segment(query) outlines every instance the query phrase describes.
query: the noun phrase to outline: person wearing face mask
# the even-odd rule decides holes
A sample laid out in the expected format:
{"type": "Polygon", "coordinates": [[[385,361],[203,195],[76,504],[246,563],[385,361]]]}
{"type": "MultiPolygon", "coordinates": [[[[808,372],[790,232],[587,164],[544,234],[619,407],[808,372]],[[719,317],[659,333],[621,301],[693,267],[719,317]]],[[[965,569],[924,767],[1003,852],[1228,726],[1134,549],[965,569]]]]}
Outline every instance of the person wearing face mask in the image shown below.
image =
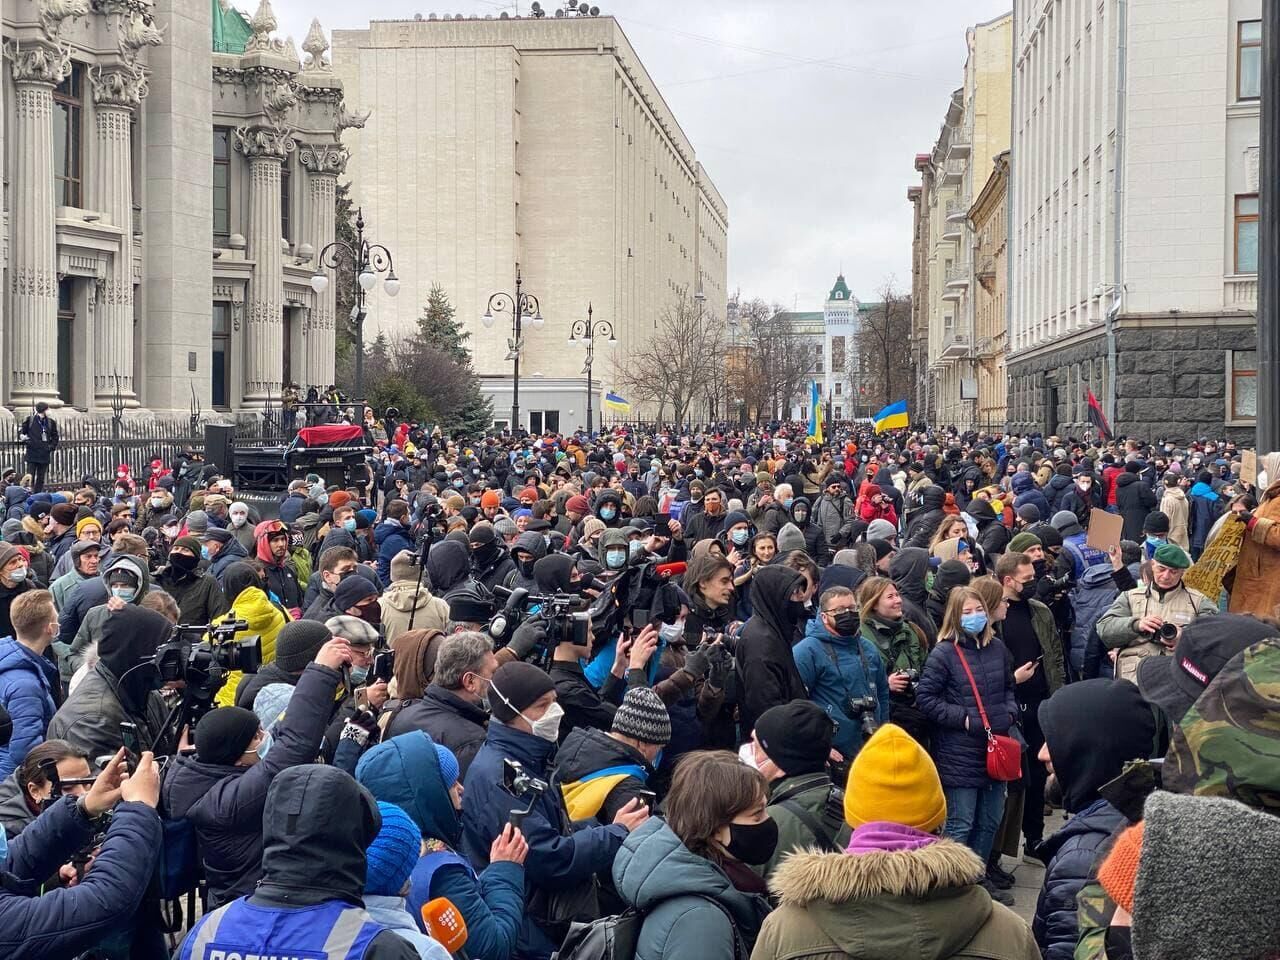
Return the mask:
{"type": "Polygon", "coordinates": [[[791,522],[790,508],[794,497],[790,484],[783,483],[766,490],[761,488],[755,506],[755,514],[751,513],[750,504],[748,512],[753,518],[757,528],[761,532],[777,535],[786,524],[791,522]]]}
{"type": "Polygon", "coordinates": [[[983,885],[993,899],[1012,906],[1014,895],[993,885],[985,877],[985,869],[1004,810],[1006,783],[991,778],[987,772],[987,722],[993,733],[1008,736],[1020,716],[1009,652],[1001,640],[995,638],[981,595],[968,586],[951,591],[936,644],[929,655],[917,688],[917,706],[934,725],[932,749],[946,797],[946,836],[969,847],[979,858],[983,885]]]}
{"type": "Polygon", "coordinates": [[[254,535],[254,525],[250,523],[248,505],[238,501],[230,504],[227,515],[228,523],[227,528],[246,551],[253,551],[256,546],[256,539],[254,535]]]}
{"type": "Polygon", "coordinates": [[[723,530],[720,537],[726,556],[736,552],[737,556],[734,560],[735,564],[744,560],[748,557],[750,543],[755,531],[747,514],[743,511],[732,511],[726,516],[723,530]]]}
{"type": "Polygon", "coordinates": [[[1040,953],[1024,920],[991,898],[977,882],[984,868],[972,852],[939,833],[949,812],[938,770],[924,749],[901,729],[889,724],[876,731],[855,760],[845,796],[845,821],[854,830],[846,848],[838,852],[807,851],[794,855],[773,874],[770,886],[780,904],[765,921],[751,957],[755,960],[778,960],[800,956],[819,956],[833,960],[873,957],[927,957],[931,960],[1039,960],[1040,953]],[[902,937],[907,928],[920,946],[904,949],[902,937]]]}
{"type": "Polygon", "coordinates": [[[14,602],[10,610],[14,636],[0,638],[0,706],[7,715],[12,731],[6,746],[0,746],[0,778],[7,777],[25,758],[31,749],[43,742],[46,729],[55,712],[55,700],[60,694],[57,668],[45,655],[58,633],[58,618],[51,594],[43,589],[23,593],[14,602]]]}
{"type": "Polygon", "coordinates": [[[768,787],[761,773],[728,751],[699,751],[686,755],[677,766],[662,818],[653,818],[628,835],[612,867],[614,883],[625,904],[642,914],[635,955],[650,960],[679,960],[690,955],[690,944],[697,944],[697,955],[706,960],[734,960],[749,954],[770,907],[765,882],[751,867],[768,863],[778,844],[778,825],[767,815],[768,787]]]}
{"type": "MultiPolygon", "coordinates": [[[[112,613],[123,606],[137,605],[152,588],[151,579],[145,560],[130,554],[118,553],[109,563],[102,567],[101,581],[106,587],[106,601],[90,608],[84,615],[74,635],[66,656],[60,658],[60,665],[65,665],[67,679],[84,664],[86,650],[94,644],[100,643],[106,624],[112,613]]],[[[77,594],[84,594],[87,583],[77,587],[77,594]]]]}
{"type": "Polygon", "coordinates": [[[621,530],[606,530],[600,534],[598,546],[596,551],[603,576],[616,576],[628,567],[631,555],[629,543],[626,533],[621,530]]]}
{"type": "Polygon", "coordinates": [[[356,505],[345,502],[334,508],[329,529],[322,542],[321,552],[335,546],[343,546],[359,552],[355,534],[358,528],[355,513],[356,505]]]}
{"type": "MultiPolygon", "coordinates": [[[[229,608],[228,612],[211,621],[216,624],[229,620],[240,620],[247,623],[247,627],[236,633],[235,640],[242,640],[255,635],[261,638],[262,661],[264,665],[274,661],[276,638],[292,617],[270,594],[266,583],[256,567],[248,562],[238,562],[228,567],[223,585],[229,608]]],[[[216,695],[215,702],[220,706],[234,705],[236,691],[243,675],[240,671],[230,671],[226,682],[216,695]]]]}
{"type": "Polygon", "coordinates": [[[827,565],[831,558],[831,552],[824,531],[820,524],[812,522],[812,510],[810,502],[806,497],[795,497],[790,508],[791,521],[804,536],[804,550],[814,562],[821,566],[827,565]]]}
{"type": "Polygon", "coordinates": [[[692,545],[704,539],[723,539],[721,535],[728,525],[728,518],[724,510],[724,494],[719,488],[712,488],[703,495],[703,509],[687,521],[684,532],[686,541],[692,545]]]}
{"type": "Polygon", "coordinates": [[[604,523],[607,528],[620,528],[624,523],[622,516],[622,497],[617,491],[605,489],[599,492],[594,502],[594,515],[604,523]]]}
{"type": "Polygon", "coordinates": [[[1104,507],[1101,486],[1091,472],[1082,464],[1072,468],[1072,487],[1064,493],[1059,504],[1059,511],[1067,511],[1074,515],[1081,526],[1087,527],[1089,515],[1094,507],[1104,507]]]}
{"type": "Polygon", "coordinates": [[[515,572],[515,562],[498,538],[492,525],[486,522],[480,522],[473,527],[468,537],[471,553],[472,577],[490,593],[495,586],[501,585],[515,572]]]}
{"type": "Polygon", "coordinates": [[[227,608],[226,598],[215,577],[199,570],[200,544],[194,537],[186,536],[175,540],[168,553],[168,564],[156,572],[155,583],[173,597],[181,613],[181,622],[194,624],[207,623],[224,613],[227,608]]]}
{"type": "Polygon", "coordinates": [[[806,618],[804,603],[807,587],[806,578],[799,572],[781,564],[774,564],[760,570],[753,578],[752,596],[753,614],[741,630],[736,650],[740,729],[744,731],[753,729],[757,717],[770,707],[796,699],[807,699],[808,692],[793,658],[792,639],[800,622],[806,618]]]}
{"type": "Polygon", "coordinates": [[[196,830],[206,875],[211,909],[252,892],[262,874],[263,839],[261,822],[271,781],[288,768],[312,762],[318,754],[333,705],[335,693],[342,681],[340,669],[350,659],[350,646],[342,638],[332,638],[321,647],[298,679],[283,718],[274,725],[270,746],[261,757],[258,752],[266,737],[255,713],[235,705],[213,710],[201,718],[194,731],[195,754],[178,754],[165,769],[161,786],[161,810],[168,819],[186,818],[196,830]]]}
{"type": "Polygon", "coordinates": [[[808,691],[808,698],[824,709],[837,725],[834,744],[846,761],[851,760],[863,743],[863,713],[872,718],[876,724],[887,723],[890,717],[890,691],[881,657],[875,644],[860,635],[860,620],[854,593],[846,587],[835,586],[822,593],[819,602],[819,615],[809,622],[803,639],[794,649],[795,664],[808,691]],[[874,701],[872,708],[851,716],[851,703],[859,703],[868,697],[874,701]]]}
{"type": "Polygon", "coordinates": [[[466,924],[468,954],[498,960],[509,960],[522,925],[525,900],[525,862],[529,849],[520,829],[507,826],[489,848],[489,864],[479,875],[457,851],[461,842],[464,796],[458,759],[450,749],[420,730],[394,736],[371,748],[360,760],[356,774],[358,781],[381,803],[394,804],[408,815],[417,843],[405,898],[409,922],[420,926],[421,906],[438,897],[450,899],[466,924]]]}
{"type": "Polygon", "coordinates": [[[229,531],[210,526],[201,537],[201,558],[209,562],[208,569],[225,591],[225,579],[228,568],[235,563],[248,559],[249,555],[229,531]]]}
{"type": "Polygon", "coordinates": [[[175,512],[174,498],[168,490],[162,487],[157,487],[148,493],[139,510],[138,516],[132,525],[133,532],[140,533],[148,527],[157,527],[161,518],[175,512]]]}
{"type": "Polygon", "coordinates": [[[600,914],[594,891],[594,876],[609,870],[627,834],[650,818],[647,806],[634,801],[619,811],[610,824],[572,829],[561,793],[555,788],[516,799],[505,787],[504,761],[517,761],[529,775],[549,782],[563,711],[550,676],[532,664],[517,661],[504,664],[494,673],[489,691],[492,715],[485,741],[464,778],[462,853],[477,871],[489,865],[493,842],[505,833],[511,809],[529,810],[521,825],[530,848],[526,866],[526,906],[521,931],[514,951],[517,956],[547,960],[562,941],[571,920],[596,919],[600,914]]]}

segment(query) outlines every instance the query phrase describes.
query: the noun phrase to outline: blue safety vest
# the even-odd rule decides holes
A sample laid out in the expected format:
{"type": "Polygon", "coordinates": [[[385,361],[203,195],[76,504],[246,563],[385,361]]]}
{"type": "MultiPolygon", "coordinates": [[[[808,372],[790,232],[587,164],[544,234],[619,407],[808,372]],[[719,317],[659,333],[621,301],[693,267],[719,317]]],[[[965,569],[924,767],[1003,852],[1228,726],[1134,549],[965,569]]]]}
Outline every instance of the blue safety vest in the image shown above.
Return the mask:
{"type": "Polygon", "coordinates": [[[385,928],[373,920],[365,910],[336,900],[304,908],[271,908],[252,905],[244,896],[203,917],[189,933],[182,946],[179,960],[362,960],[375,936],[385,928]]]}

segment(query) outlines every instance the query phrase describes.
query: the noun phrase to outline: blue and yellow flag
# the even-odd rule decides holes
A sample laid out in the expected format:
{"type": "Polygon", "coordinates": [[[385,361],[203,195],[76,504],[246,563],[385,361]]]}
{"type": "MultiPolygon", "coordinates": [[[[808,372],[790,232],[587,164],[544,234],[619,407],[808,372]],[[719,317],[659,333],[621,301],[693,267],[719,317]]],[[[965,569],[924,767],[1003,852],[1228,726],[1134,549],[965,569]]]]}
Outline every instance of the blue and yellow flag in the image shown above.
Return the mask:
{"type": "Polygon", "coordinates": [[[909,418],[906,399],[888,405],[873,416],[875,432],[882,432],[890,430],[905,428],[909,425],[909,418]]]}
{"type": "Polygon", "coordinates": [[[810,412],[808,435],[809,439],[819,444],[823,442],[824,416],[822,402],[817,381],[811,381],[810,412]]]}
{"type": "Polygon", "coordinates": [[[606,391],[603,403],[605,408],[614,411],[622,413],[626,413],[630,412],[630,403],[616,393],[606,391]]]}

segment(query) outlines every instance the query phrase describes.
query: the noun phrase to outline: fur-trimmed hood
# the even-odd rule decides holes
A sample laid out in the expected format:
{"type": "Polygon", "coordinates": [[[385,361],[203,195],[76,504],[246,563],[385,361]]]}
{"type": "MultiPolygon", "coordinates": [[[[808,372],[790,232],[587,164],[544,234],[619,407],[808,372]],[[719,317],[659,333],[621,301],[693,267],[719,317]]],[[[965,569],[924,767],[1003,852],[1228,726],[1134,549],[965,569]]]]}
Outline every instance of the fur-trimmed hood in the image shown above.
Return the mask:
{"type": "Polygon", "coordinates": [[[785,859],[769,883],[781,904],[766,921],[752,957],[756,960],[842,956],[859,960],[941,960],[959,955],[969,958],[1038,958],[1039,954],[1027,925],[1009,910],[993,902],[977,882],[985,867],[970,849],[943,838],[917,849],[848,854],[799,851],[785,859]]]}

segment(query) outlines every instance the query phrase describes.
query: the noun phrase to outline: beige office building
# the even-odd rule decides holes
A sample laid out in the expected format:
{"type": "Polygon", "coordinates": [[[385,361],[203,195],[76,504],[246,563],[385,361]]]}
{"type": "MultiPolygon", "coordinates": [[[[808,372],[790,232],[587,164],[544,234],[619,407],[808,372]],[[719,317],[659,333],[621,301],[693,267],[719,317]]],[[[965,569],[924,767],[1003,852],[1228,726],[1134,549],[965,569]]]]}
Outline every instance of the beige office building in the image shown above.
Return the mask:
{"type": "Polygon", "coordinates": [[[403,287],[398,299],[372,303],[368,325],[397,335],[411,332],[433,282],[443,285],[472,341],[475,363],[501,424],[510,419],[512,376],[510,311],[496,313],[492,328],[479,321],[494,293],[513,293],[518,262],[525,292],[537,296],[545,324],[524,327],[520,371],[520,426],[535,430],[569,430],[586,425],[585,348],[567,345],[572,322],[592,316],[613,325],[619,345],[596,341],[594,369],[597,419],[600,390],[612,388],[614,365],[645,343],[681,290],[704,295],[706,311],[723,316],[727,298],[727,209],[691,144],[613,17],[438,19],[372,22],[367,29],[334,31],[334,68],[350,99],[373,112],[363,131],[347,137],[354,201],[363,208],[371,237],[391,249],[403,287]]]}

